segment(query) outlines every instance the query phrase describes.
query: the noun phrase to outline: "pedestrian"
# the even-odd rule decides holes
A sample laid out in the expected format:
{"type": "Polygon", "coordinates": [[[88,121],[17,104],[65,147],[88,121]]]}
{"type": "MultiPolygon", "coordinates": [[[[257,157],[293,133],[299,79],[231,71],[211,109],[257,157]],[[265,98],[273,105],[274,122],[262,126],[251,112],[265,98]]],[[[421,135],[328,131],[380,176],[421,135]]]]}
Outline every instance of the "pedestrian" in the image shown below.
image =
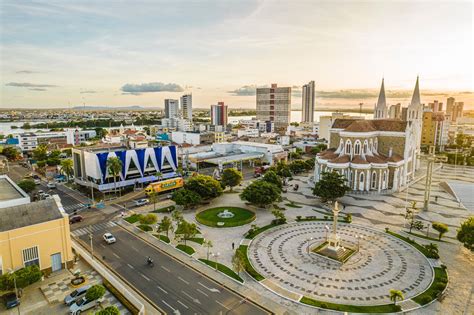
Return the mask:
{"type": "Polygon", "coordinates": [[[121,216],[123,219],[124,215],[124,212],[122,210],[121,212],[121,216]]]}
{"type": "Polygon", "coordinates": [[[232,250],[234,250],[235,245],[233,241],[232,244],[232,250]]]}
{"type": "Polygon", "coordinates": [[[435,202],[438,202],[438,196],[435,196],[435,202]]]}

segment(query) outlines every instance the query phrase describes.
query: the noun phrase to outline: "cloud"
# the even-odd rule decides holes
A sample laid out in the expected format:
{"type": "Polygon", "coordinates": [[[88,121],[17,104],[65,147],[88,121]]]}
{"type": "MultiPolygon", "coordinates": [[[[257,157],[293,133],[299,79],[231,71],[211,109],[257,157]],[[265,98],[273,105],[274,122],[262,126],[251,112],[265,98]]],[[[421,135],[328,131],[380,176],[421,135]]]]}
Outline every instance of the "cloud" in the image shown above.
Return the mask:
{"type": "Polygon", "coordinates": [[[91,94],[98,93],[97,91],[91,90],[84,90],[86,91],[81,91],[80,94],[91,94]]]}
{"type": "Polygon", "coordinates": [[[185,90],[179,85],[174,83],[170,83],[166,84],[161,82],[150,82],[152,83],[132,84],[126,84],[121,87],[122,94],[126,94],[139,95],[143,93],[158,92],[182,92],[185,90]]]}
{"type": "Polygon", "coordinates": [[[16,87],[35,88],[40,88],[53,87],[57,87],[57,85],[42,84],[26,83],[10,82],[4,85],[9,86],[16,87]]]}
{"type": "Polygon", "coordinates": [[[20,71],[16,71],[17,74],[31,74],[38,73],[40,72],[28,70],[22,70],[20,71]]]}
{"type": "Polygon", "coordinates": [[[227,92],[236,96],[255,96],[256,94],[256,88],[258,88],[254,85],[246,85],[244,86],[231,91],[229,91],[227,92]]]}
{"type": "Polygon", "coordinates": [[[47,91],[47,89],[41,88],[31,88],[28,90],[35,91],[47,91]]]}

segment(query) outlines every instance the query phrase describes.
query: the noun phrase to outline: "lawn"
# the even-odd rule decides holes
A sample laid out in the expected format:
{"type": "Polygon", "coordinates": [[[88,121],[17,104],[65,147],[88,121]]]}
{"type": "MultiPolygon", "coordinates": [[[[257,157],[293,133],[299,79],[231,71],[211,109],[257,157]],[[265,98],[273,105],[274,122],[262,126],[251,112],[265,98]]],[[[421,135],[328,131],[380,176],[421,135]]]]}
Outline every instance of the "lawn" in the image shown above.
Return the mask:
{"type": "Polygon", "coordinates": [[[139,220],[140,216],[139,214],[132,214],[132,215],[124,219],[126,221],[132,224],[136,223],[139,220]]]}
{"type": "Polygon", "coordinates": [[[147,231],[151,231],[154,229],[150,226],[145,224],[141,224],[136,227],[140,228],[142,231],[149,232],[147,231]]]}
{"type": "Polygon", "coordinates": [[[414,236],[425,239],[438,242],[448,242],[444,240],[439,240],[439,238],[430,237],[425,235],[412,232],[406,231],[406,233],[407,233],[414,236]]]}
{"type": "Polygon", "coordinates": [[[243,208],[233,207],[218,207],[214,208],[208,209],[198,213],[196,216],[196,220],[200,223],[208,226],[215,227],[232,227],[244,225],[249,223],[253,221],[256,217],[255,213],[249,210],[243,208]],[[225,210],[227,210],[235,215],[230,218],[221,218],[217,215],[225,210]],[[223,222],[223,225],[218,225],[218,222],[223,222]]]}
{"type": "Polygon", "coordinates": [[[204,238],[191,238],[187,239],[187,241],[191,241],[197,243],[201,245],[204,243],[204,238]]]}
{"type": "Polygon", "coordinates": [[[290,207],[295,208],[302,208],[302,206],[300,206],[292,202],[288,203],[287,203],[284,205],[290,207]]]}
{"type": "Polygon", "coordinates": [[[154,234],[152,235],[154,236],[160,240],[164,242],[169,244],[170,242],[169,236],[168,238],[166,235],[154,234]]]}
{"type": "Polygon", "coordinates": [[[182,244],[178,244],[176,247],[177,249],[182,251],[189,255],[191,255],[195,253],[195,251],[192,247],[182,244]]]}
{"type": "Polygon", "coordinates": [[[396,233],[389,230],[387,233],[400,239],[412,245],[427,257],[430,258],[438,258],[440,257],[435,257],[432,255],[430,253],[424,246],[419,244],[415,241],[409,238],[396,233]]]}
{"type": "Polygon", "coordinates": [[[168,206],[170,207],[166,207],[158,209],[151,211],[153,213],[168,213],[173,211],[174,209],[175,211],[175,206],[168,206]]]}
{"type": "MultiPolygon", "coordinates": [[[[242,278],[231,269],[223,264],[217,263],[217,270],[238,281],[242,283],[244,282],[242,278]]],[[[204,259],[198,259],[202,262],[210,266],[215,269],[216,267],[216,262],[204,259]]]]}
{"type": "Polygon", "coordinates": [[[245,268],[246,272],[256,280],[259,281],[266,279],[261,275],[254,269],[250,263],[249,258],[248,260],[247,254],[248,246],[244,245],[240,245],[238,249],[238,250],[242,252],[243,256],[245,259],[245,268]]]}
{"type": "Polygon", "coordinates": [[[245,238],[250,239],[252,239],[259,234],[269,229],[278,225],[280,224],[277,224],[271,223],[271,224],[261,227],[257,229],[256,230],[246,234],[245,238]]]}
{"type": "Polygon", "coordinates": [[[327,302],[318,301],[304,296],[300,300],[300,302],[309,305],[327,309],[336,310],[344,312],[365,313],[394,313],[400,310],[400,305],[389,304],[372,306],[362,306],[354,305],[338,304],[327,302]]]}
{"type": "Polygon", "coordinates": [[[447,285],[448,277],[446,270],[443,268],[438,267],[434,267],[435,275],[434,281],[428,289],[424,292],[417,296],[412,299],[420,305],[424,305],[437,298],[438,295],[445,289],[447,285]]]}

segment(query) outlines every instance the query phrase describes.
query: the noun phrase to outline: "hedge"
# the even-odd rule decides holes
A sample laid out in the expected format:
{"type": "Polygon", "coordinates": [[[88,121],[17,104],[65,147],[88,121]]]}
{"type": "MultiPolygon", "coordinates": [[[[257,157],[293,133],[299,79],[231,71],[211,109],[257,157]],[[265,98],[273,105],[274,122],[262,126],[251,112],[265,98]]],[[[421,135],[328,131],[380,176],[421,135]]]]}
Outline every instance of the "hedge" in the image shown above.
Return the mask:
{"type": "MultiPolygon", "coordinates": [[[[238,281],[242,283],[244,282],[242,278],[231,269],[223,264],[217,263],[217,270],[238,281]]],[[[216,262],[204,259],[198,259],[202,262],[210,266],[215,269],[216,267],[216,262]]]]}
{"type": "Polygon", "coordinates": [[[247,254],[248,246],[244,245],[240,245],[238,249],[242,254],[244,258],[245,268],[246,272],[256,280],[259,281],[266,279],[256,271],[251,264],[248,258],[247,254]]]}

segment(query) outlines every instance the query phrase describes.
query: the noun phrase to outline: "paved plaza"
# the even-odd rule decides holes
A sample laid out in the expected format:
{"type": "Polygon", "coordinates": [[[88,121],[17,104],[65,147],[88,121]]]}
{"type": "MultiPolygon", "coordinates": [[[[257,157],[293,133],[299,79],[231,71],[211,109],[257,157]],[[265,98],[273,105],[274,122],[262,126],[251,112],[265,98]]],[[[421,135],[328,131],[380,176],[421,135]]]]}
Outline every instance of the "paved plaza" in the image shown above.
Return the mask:
{"type": "Polygon", "coordinates": [[[363,226],[348,224],[339,224],[338,233],[341,237],[343,246],[357,249],[358,243],[357,237],[362,237],[360,244],[361,248],[359,252],[355,254],[343,265],[312,253],[308,253],[308,245],[318,245],[326,240],[326,222],[313,222],[296,223],[274,228],[258,236],[251,244],[249,250],[249,257],[255,269],[265,277],[287,290],[322,301],[341,304],[362,305],[374,305],[390,303],[389,289],[397,289],[403,291],[406,300],[413,297],[428,289],[433,277],[433,270],[428,261],[421,253],[408,244],[383,232],[363,226]]]}

